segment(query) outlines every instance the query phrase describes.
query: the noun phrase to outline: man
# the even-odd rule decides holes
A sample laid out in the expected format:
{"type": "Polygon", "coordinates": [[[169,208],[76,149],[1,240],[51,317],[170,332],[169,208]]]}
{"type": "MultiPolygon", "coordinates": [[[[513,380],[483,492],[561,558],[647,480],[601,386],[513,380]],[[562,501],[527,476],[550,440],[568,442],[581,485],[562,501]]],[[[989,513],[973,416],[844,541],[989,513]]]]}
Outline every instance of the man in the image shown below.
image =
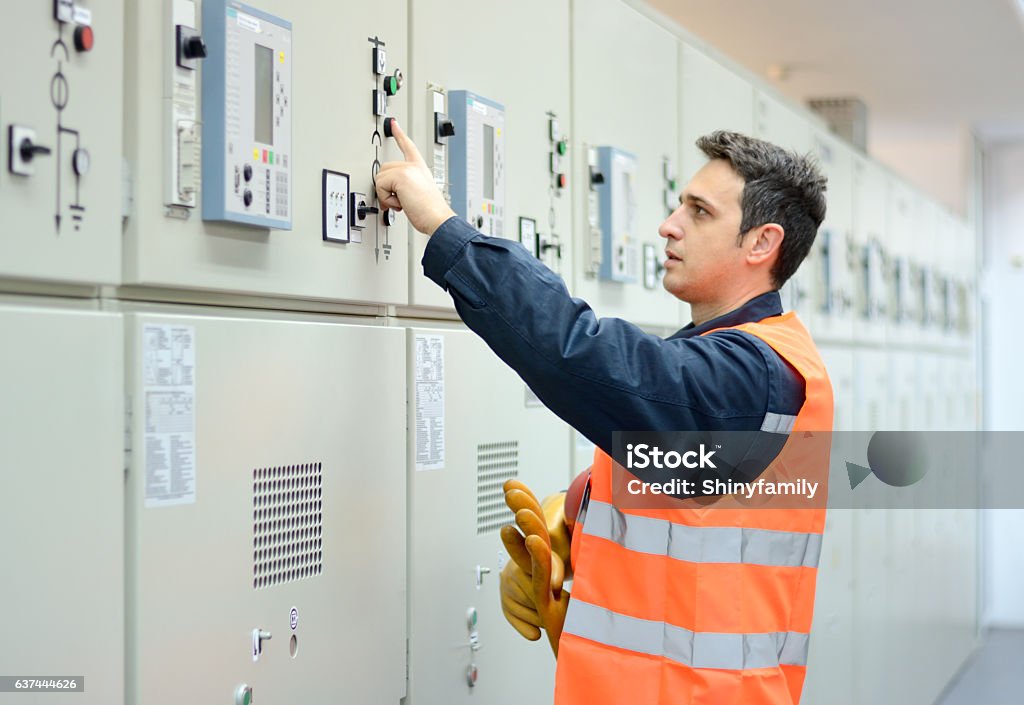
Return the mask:
{"type": "Polygon", "coordinates": [[[554,412],[597,445],[591,470],[569,490],[584,501],[549,498],[542,506],[525,487],[509,484],[505,496],[521,531],[502,531],[513,558],[501,576],[505,616],[526,638],[537,639],[543,626],[558,656],[555,705],[706,703],[798,704],[803,684],[824,509],[627,509],[614,503],[612,434],[617,431],[762,431],[773,433],[832,431],[832,394],[827,375],[808,332],[793,314],[783,314],[778,291],[807,255],[825,213],[825,180],[810,161],[764,142],[733,133],[715,132],[696,143],[709,158],[680,195],[680,207],[658,228],[667,245],[663,288],[692,306],[693,323],[664,340],[619,319],[598,319],[586,303],[570,297],[561,279],[512,241],[482,236],[449,209],[412,142],[395,123],[391,129],[407,161],[382,166],[375,185],[383,207],[404,210],[415,229],[432,235],[423,257],[424,273],[449,292],[460,315],[554,412]],[[561,589],[562,576],[573,571],[572,600],[561,589]],[[564,506],[573,520],[581,503],[580,516],[567,539],[564,506]]]}

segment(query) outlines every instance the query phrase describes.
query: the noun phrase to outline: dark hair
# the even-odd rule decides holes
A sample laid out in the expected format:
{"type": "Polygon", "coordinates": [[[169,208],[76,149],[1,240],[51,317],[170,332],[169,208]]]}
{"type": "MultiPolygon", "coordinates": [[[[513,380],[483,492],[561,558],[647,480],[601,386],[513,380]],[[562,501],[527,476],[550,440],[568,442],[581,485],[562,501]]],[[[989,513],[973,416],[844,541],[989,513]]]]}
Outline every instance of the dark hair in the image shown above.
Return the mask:
{"type": "Polygon", "coordinates": [[[718,131],[697,139],[696,146],[710,159],[725,159],[745,181],[741,199],[742,219],[740,237],[751,229],[767,223],[778,223],[785,231],[779,254],[771,273],[775,286],[780,287],[793,275],[812,247],[817,231],[825,216],[827,178],[822,175],[815,160],[809,156],[801,156],[770,143],[733,132],[718,131]]]}

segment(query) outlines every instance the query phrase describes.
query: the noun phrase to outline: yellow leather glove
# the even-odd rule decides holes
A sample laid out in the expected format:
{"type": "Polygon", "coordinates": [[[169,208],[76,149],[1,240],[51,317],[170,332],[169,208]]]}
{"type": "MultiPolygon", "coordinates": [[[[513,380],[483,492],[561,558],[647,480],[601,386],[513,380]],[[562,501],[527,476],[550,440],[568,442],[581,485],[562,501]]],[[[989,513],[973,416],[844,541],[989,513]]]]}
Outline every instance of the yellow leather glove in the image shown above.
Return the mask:
{"type": "MultiPolygon", "coordinates": [[[[557,596],[565,579],[571,576],[570,552],[571,534],[566,524],[564,508],[566,493],[557,493],[548,497],[541,503],[527,486],[518,480],[507,480],[503,487],[506,503],[515,515],[517,525],[522,533],[522,539],[533,533],[541,536],[552,550],[552,589],[557,596]],[[522,512],[529,509],[529,514],[522,512]]],[[[509,549],[510,555],[528,575],[532,574],[529,558],[524,545],[518,550],[509,549]]],[[[505,540],[507,548],[510,541],[505,540]]]]}
{"type": "MultiPolygon", "coordinates": [[[[516,562],[509,560],[500,573],[500,591],[502,611],[509,624],[527,640],[535,641],[540,638],[542,622],[536,608],[533,593],[532,579],[516,562]]],[[[508,529],[518,537],[518,533],[513,526],[505,526],[502,530],[508,529]]]]}
{"type": "Polygon", "coordinates": [[[537,610],[548,638],[551,649],[557,659],[560,636],[564,625],[570,597],[568,591],[561,591],[557,596],[552,592],[550,571],[554,564],[550,547],[539,536],[531,535],[526,538],[525,543],[532,560],[532,577],[534,598],[537,610]]]}
{"type": "Polygon", "coordinates": [[[561,590],[569,559],[571,536],[565,523],[564,510],[565,493],[552,495],[539,504],[531,490],[518,480],[508,480],[504,486],[506,503],[515,514],[516,526],[509,525],[501,528],[501,537],[511,559],[502,571],[500,584],[502,608],[507,620],[525,639],[534,640],[539,638],[539,626],[547,631],[552,650],[557,654],[557,645],[570,596],[561,590]]]}

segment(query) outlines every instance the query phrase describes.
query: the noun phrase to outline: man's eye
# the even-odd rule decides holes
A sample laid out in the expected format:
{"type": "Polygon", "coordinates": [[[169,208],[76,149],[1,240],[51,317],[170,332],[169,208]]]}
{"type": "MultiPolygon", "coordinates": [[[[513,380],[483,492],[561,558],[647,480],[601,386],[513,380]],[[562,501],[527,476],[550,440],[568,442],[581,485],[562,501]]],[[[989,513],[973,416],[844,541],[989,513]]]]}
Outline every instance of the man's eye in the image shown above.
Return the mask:
{"type": "Polygon", "coordinates": [[[706,215],[709,213],[703,207],[699,205],[695,205],[694,207],[694,211],[695,215],[706,215]]]}

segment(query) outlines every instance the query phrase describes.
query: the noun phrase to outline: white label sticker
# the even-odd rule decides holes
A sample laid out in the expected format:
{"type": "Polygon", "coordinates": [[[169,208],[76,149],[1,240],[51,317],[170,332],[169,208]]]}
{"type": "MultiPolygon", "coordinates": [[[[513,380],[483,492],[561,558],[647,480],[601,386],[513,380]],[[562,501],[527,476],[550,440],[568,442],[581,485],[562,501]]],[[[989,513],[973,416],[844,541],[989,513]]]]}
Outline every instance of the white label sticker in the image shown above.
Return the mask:
{"type": "Polygon", "coordinates": [[[145,507],[150,508],[194,503],[196,498],[195,435],[195,331],[194,326],[173,325],[145,325],[143,331],[142,359],[143,373],[143,397],[145,411],[145,507]]]}
{"type": "Polygon", "coordinates": [[[91,26],[92,16],[90,9],[76,5],[73,6],[72,20],[77,24],[87,26],[91,26]]]}
{"type": "Polygon", "coordinates": [[[238,13],[237,18],[237,25],[245,29],[258,33],[261,31],[261,24],[259,20],[254,17],[242,13],[238,13]]]}
{"type": "Polygon", "coordinates": [[[415,353],[415,445],[417,471],[439,469],[445,465],[445,447],[444,340],[443,336],[417,334],[414,341],[415,353]]]}
{"type": "Polygon", "coordinates": [[[470,105],[474,110],[482,115],[487,115],[487,106],[482,103],[474,101],[470,101],[470,105]]]}
{"type": "Polygon", "coordinates": [[[437,91],[433,91],[433,108],[434,112],[445,113],[445,100],[444,93],[437,91]]]}

